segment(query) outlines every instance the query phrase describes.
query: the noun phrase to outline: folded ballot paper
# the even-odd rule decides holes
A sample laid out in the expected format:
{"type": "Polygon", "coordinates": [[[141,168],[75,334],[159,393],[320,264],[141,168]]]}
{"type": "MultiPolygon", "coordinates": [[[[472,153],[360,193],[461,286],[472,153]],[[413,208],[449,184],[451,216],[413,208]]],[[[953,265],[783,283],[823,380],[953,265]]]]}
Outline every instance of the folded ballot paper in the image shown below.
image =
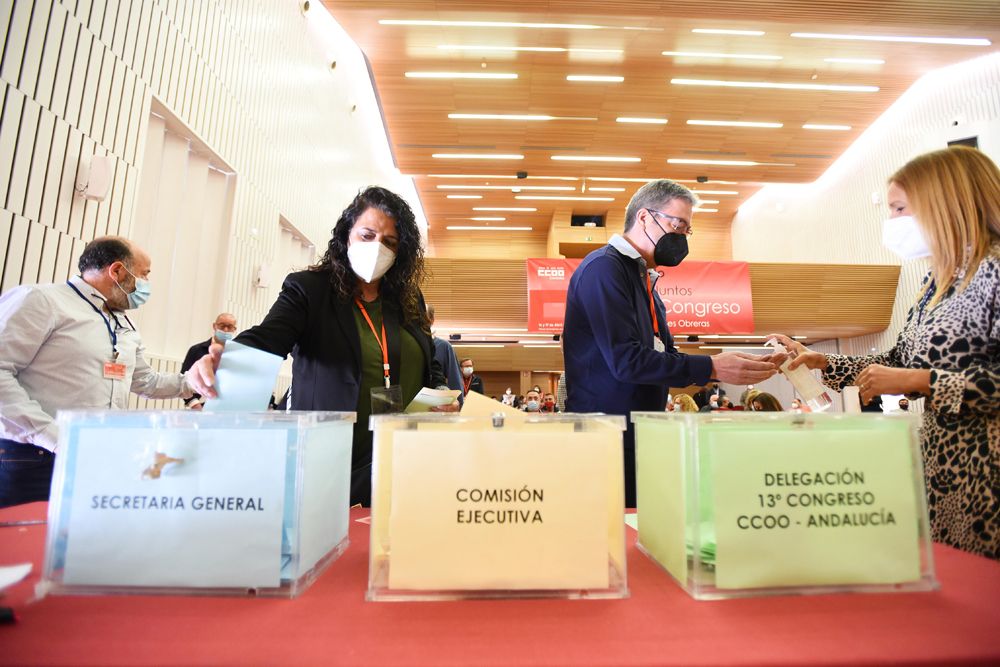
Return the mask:
{"type": "Polygon", "coordinates": [[[407,406],[404,411],[406,413],[417,413],[429,411],[433,407],[452,405],[457,399],[462,390],[447,390],[431,389],[424,386],[407,406]]]}

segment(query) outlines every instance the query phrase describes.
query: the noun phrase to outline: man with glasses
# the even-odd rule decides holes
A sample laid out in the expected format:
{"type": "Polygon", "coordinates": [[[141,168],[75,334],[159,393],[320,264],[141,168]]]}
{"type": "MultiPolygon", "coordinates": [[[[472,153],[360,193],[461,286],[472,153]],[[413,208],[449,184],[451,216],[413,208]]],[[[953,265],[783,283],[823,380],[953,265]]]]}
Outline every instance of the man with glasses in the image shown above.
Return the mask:
{"type": "MultiPolygon", "coordinates": [[[[601,412],[628,416],[633,411],[662,411],[670,387],[703,386],[712,379],[734,384],[759,383],[775,374],[780,359],[735,352],[713,355],[688,355],[677,351],[667,327],[665,306],[655,294],[656,266],[676,267],[688,254],[687,239],[692,233],[691,218],[696,199],[691,190],[664,178],[647,183],[635,193],[627,207],[623,234],[615,234],[607,245],[589,254],[574,272],[568,289],[563,341],[568,413],[601,412]]],[[[626,507],[635,507],[635,461],[633,425],[629,422],[624,437],[626,507]]]]}
{"type": "MultiPolygon", "coordinates": [[[[208,353],[210,345],[214,343],[224,345],[235,336],[237,329],[237,321],[235,315],[228,313],[220,313],[212,324],[213,334],[211,338],[196,344],[190,347],[181,366],[181,372],[185,373],[200,359],[208,353]]],[[[201,410],[203,406],[202,396],[196,393],[191,397],[184,400],[185,406],[190,409],[201,410]]]]}

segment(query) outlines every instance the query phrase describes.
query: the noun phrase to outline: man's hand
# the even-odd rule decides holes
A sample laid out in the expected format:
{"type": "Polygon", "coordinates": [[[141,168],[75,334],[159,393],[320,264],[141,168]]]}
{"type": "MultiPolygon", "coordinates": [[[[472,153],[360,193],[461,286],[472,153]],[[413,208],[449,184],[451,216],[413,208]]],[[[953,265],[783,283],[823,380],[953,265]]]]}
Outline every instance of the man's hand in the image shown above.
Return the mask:
{"type": "Polygon", "coordinates": [[[789,352],[792,358],[787,370],[793,370],[798,367],[804,365],[810,369],[825,371],[828,365],[826,355],[818,352],[813,352],[800,343],[782,334],[771,334],[768,338],[773,338],[778,340],[789,352]]]}
{"type": "Polygon", "coordinates": [[[771,377],[778,372],[778,368],[773,362],[764,360],[760,357],[740,352],[730,352],[712,356],[713,368],[711,377],[730,384],[742,385],[759,383],[771,377]]]}
{"type": "Polygon", "coordinates": [[[186,376],[189,383],[196,393],[209,398],[217,398],[218,395],[214,387],[215,379],[215,372],[219,365],[223,348],[221,344],[212,344],[209,349],[209,353],[202,357],[187,371],[186,376]]]}

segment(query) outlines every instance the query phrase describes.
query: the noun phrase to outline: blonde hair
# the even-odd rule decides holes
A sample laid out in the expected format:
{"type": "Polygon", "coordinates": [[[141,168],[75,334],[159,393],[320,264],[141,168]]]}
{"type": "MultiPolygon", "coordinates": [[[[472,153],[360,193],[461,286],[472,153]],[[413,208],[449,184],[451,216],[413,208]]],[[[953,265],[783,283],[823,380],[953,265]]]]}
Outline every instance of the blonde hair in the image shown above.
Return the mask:
{"type": "Polygon", "coordinates": [[[698,412],[698,408],[697,405],[691,396],[686,394],[680,394],[675,397],[675,403],[681,403],[681,412],[698,412]]]}
{"type": "Polygon", "coordinates": [[[932,272],[937,291],[929,304],[932,308],[958,280],[958,290],[963,290],[970,282],[980,263],[990,251],[990,246],[1000,240],[1000,170],[984,153],[969,147],[957,146],[921,155],[909,162],[889,178],[889,183],[895,183],[905,191],[910,208],[924,233],[932,254],[932,272]]]}

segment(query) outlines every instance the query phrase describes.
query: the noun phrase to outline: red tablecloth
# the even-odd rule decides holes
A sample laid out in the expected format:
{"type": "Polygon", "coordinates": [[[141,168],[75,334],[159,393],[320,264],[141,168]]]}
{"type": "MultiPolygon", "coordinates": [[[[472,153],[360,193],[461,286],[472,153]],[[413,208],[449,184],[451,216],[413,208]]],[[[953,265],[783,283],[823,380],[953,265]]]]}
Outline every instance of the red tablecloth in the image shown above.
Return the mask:
{"type": "MultiPolygon", "coordinates": [[[[15,587],[0,604],[14,605],[21,619],[15,626],[0,626],[0,664],[21,665],[258,664],[447,665],[777,665],[1000,664],[1000,564],[946,547],[934,547],[942,589],[935,593],[859,595],[793,596],[706,602],[694,602],[661,569],[634,548],[635,533],[629,529],[628,570],[631,599],[606,601],[518,600],[417,603],[366,603],[368,525],[355,521],[367,514],[354,510],[350,529],[351,547],[297,600],[177,597],[49,597],[37,603],[26,603],[40,574],[45,526],[0,527],[0,565],[31,560],[37,567],[27,581],[15,587]]],[[[44,517],[44,503],[0,511],[0,522],[44,517]]]]}

